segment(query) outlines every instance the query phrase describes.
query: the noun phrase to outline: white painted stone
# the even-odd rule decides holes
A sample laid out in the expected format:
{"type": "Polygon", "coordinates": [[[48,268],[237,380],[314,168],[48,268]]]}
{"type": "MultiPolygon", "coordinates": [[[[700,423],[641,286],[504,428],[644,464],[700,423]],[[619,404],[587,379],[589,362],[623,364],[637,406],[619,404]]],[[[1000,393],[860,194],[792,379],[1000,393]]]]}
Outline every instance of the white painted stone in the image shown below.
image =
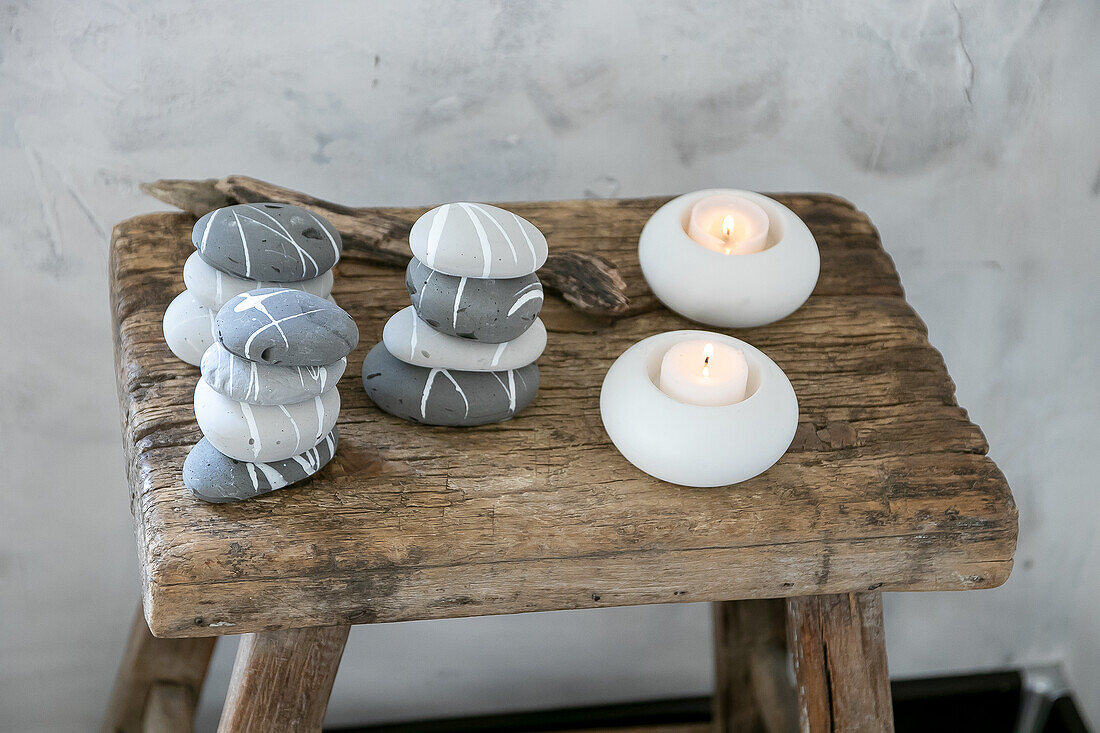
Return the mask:
{"type": "Polygon", "coordinates": [[[461,202],[442,205],[427,212],[414,223],[410,233],[410,246],[415,257],[432,269],[451,275],[478,278],[515,278],[534,273],[545,262],[548,252],[546,238],[533,224],[513,213],[492,205],[461,202]]]}
{"type": "Polygon", "coordinates": [[[221,453],[237,460],[263,463],[286,460],[311,448],[333,429],[339,412],[340,398],[338,389],[332,389],[321,396],[286,405],[252,405],[230,399],[218,393],[201,378],[196,385],[194,403],[196,419],[204,436],[221,453]]]}
{"type": "Polygon", "coordinates": [[[329,270],[317,277],[302,281],[282,283],[268,282],[243,278],[218,270],[202,259],[197,251],[186,259],[183,271],[184,283],[198,301],[215,312],[230,299],[242,293],[261,288],[280,287],[301,290],[325,298],[329,297],[333,284],[333,271],[329,270]]]}
{"type": "Polygon", "coordinates": [[[203,354],[214,341],[213,326],[216,313],[199,302],[189,290],[185,290],[170,303],[164,314],[162,326],[165,340],[173,353],[180,359],[195,366],[199,365],[203,354]]]}
{"type": "Polygon", "coordinates": [[[503,371],[520,368],[537,360],[546,346],[547,334],[541,319],[536,319],[529,329],[514,340],[497,344],[469,340],[436,331],[417,316],[413,306],[409,306],[391,316],[383,329],[383,341],[387,350],[395,357],[407,363],[424,367],[472,371],[503,371]]]}

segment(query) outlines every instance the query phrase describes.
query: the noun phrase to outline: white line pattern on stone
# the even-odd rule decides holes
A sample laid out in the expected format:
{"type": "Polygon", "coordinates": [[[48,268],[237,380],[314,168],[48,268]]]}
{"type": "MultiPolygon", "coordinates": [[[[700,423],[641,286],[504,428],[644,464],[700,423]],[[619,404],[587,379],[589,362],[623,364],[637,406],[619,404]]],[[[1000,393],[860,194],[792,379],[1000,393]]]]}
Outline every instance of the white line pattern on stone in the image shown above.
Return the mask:
{"type": "Polygon", "coordinates": [[[532,268],[537,261],[534,245],[524,227],[523,222],[515,213],[510,212],[513,216],[523,235],[530,252],[532,260],[532,268]]]}
{"type": "Polygon", "coordinates": [[[466,395],[454,377],[450,374],[449,370],[444,369],[442,372],[445,377],[450,381],[458,393],[463,399],[465,407],[465,413],[464,417],[469,417],[469,403],[466,395]]]}
{"type": "Polygon", "coordinates": [[[249,250],[248,245],[239,216],[237,215],[236,211],[233,211],[234,218],[236,222],[240,236],[243,251],[245,260],[245,273],[246,277],[251,277],[250,262],[249,250]]]}
{"type": "Polygon", "coordinates": [[[459,284],[456,291],[453,308],[453,316],[452,327],[457,329],[457,320],[459,312],[460,303],[467,280],[467,277],[461,277],[459,284]]]}
{"type": "Polygon", "coordinates": [[[212,212],[205,228],[200,242],[199,251],[204,252],[206,247],[207,239],[211,226],[222,209],[217,209],[212,212]]]}
{"type": "MultiPolygon", "coordinates": [[[[320,272],[318,264],[312,256],[298,245],[284,225],[274,216],[258,207],[248,204],[248,208],[255,210],[272,220],[276,225],[280,227],[285,235],[285,237],[296,249],[302,262],[302,275],[304,279],[307,275],[305,267],[305,257],[308,257],[312,263],[315,271],[314,276],[319,276],[320,272]]],[[[269,226],[265,228],[271,229],[269,226]]]]}
{"type": "Polygon", "coordinates": [[[321,228],[329,239],[334,251],[334,257],[338,260],[340,256],[340,250],[333,236],[324,223],[311,212],[307,211],[310,216],[321,228]]]}
{"type": "Polygon", "coordinates": [[[422,393],[421,406],[421,413],[422,419],[426,419],[426,409],[432,386],[436,375],[443,370],[436,368],[430,370],[425,382],[425,386],[422,393]]]}
{"type": "Polygon", "coordinates": [[[494,224],[504,238],[511,252],[514,263],[518,263],[518,256],[514,245],[511,239],[499,221],[480,206],[476,204],[468,204],[474,209],[494,224]]]}
{"type": "Polygon", "coordinates": [[[533,300],[543,300],[543,294],[541,290],[536,291],[531,291],[525,294],[516,301],[507,313],[507,316],[511,316],[527,302],[533,300]]]}
{"type": "Polygon", "coordinates": [[[483,261],[482,278],[488,278],[490,272],[492,261],[492,252],[487,233],[470,204],[464,203],[459,203],[458,206],[462,208],[469,218],[477,234],[481,246],[483,261]]]}
{"type": "Polygon", "coordinates": [[[241,408],[247,424],[250,436],[252,439],[252,450],[254,456],[258,456],[261,449],[261,442],[258,427],[250,404],[245,402],[240,402],[241,408]]]}
{"type": "Polygon", "coordinates": [[[298,425],[284,405],[281,404],[277,406],[289,421],[295,433],[296,437],[295,452],[297,453],[301,443],[301,434],[298,425]]]}
{"type": "Polygon", "coordinates": [[[440,238],[452,204],[446,204],[439,208],[432,220],[428,235],[425,258],[427,266],[434,269],[435,260],[440,238]]]}

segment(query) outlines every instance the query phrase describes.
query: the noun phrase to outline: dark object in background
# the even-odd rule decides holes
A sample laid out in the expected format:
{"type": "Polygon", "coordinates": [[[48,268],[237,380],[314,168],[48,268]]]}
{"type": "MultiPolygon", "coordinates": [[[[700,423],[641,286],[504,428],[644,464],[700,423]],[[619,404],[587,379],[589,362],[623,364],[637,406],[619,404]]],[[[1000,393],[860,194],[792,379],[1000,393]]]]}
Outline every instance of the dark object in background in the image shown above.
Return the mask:
{"type": "MultiPolygon", "coordinates": [[[[1062,679],[1055,668],[1042,668],[1037,672],[1009,671],[895,681],[891,683],[896,733],[935,731],[941,733],[1090,733],[1066,687],[1052,682],[1062,679]]],[[[330,729],[335,733],[464,733],[475,731],[494,733],[532,733],[543,731],[614,729],[636,726],[706,725],[711,719],[711,701],[709,696],[638,703],[435,720],[352,728],[330,729]]]]}

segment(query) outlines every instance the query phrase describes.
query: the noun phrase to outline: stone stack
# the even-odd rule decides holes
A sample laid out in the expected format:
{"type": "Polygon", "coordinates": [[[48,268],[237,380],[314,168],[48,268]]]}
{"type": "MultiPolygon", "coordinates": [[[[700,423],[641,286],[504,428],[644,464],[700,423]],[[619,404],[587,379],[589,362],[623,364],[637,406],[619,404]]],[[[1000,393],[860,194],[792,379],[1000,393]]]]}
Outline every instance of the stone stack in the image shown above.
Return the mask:
{"type": "Polygon", "coordinates": [[[383,340],[366,355],[362,373],[365,390],[378,407],[398,417],[429,425],[470,426],[509,420],[529,403],[538,389],[539,371],[535,362],[546,346],[546,330],[538,316],[543,303],[543,288],[535,272],[547,260],[547,240],[533,224],[510,212],[487,204],[451,203],[430,210],[416,221],[409,236],[413,257],[406,270],[406,285],[413,304],[392,316],[384,328],[383,340]]]}
{"type": "Polygon", "coordinates": [[[194,406],[197,421],[204,437],[191,451],[183,466],[183,482],[194,495],[209,502],[224,502],[250,498],[298,482],[319,471],[333,456],[339,438],[335,427],[341,401],[336,385],[346,368],[348,354],[357,346],[359,335],[353,319],[335,304],[316,295],[289,288],[263,288],[235,296],[220,309],[214,319],[214,342],[201,357],[201,377],[195,389],[194,406]]]}
{"type": "Polygon", "coordinates": [[[173,353],[183,361],[198,366],[203,355],[214,341],[213,330],[215,316],[227,301],[242,293],[266,287],[283,287],[304,291],[329,300],[333,282],[332,268],[340,258],[342,244],[340,235],[330,223],[302,207],[278,203],[237,204],[215,210],[200,218],[193,229],[192,240],[196,250],[184,264],[184,281],[187,289],[176,297],[165,312],[163,326],[165,339],[173,353]]]}

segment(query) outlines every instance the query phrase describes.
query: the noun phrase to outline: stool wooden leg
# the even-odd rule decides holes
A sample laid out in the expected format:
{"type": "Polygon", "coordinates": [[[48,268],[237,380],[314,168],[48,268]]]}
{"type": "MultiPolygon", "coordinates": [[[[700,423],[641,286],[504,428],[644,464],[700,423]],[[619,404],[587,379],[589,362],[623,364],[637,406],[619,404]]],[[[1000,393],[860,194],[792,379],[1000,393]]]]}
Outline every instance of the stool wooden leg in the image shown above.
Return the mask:
{"type": "Polygon", "coordinates": [[[101,729],[105,733],[142,731],[148,701],[152,699],[157,703],[157,711],[153,712],[153,719],[171,721],[162,724],[158,730],[190,731],[194,711],[217,637],[174,639],[163,639],[152,637],[139,604],[101,729]]]}
{"type": "Polygon", "coordinates": [[[715,643],[715,694],[713,702],[714,729],[723,733],[789,733],[796,729],[795,694],[788,676],[788,658],[786,632],[786,601],[782,599],[720,602],[713,604],[715,643]]]}
{"type": "Polygon", "coordinates": [[[790,598],[788,602],[788,637],[794,658],[800,726],[804,733],[840,731],[894,731],[880,592],[790,598]]]}
{"type": "Polygon", "coordinates": [[[320,731],[331,691],[350,627],[342,626],[284,630],[243,635],[237,653],[225,706],[220,720],[219,731],[320,731]]]}

